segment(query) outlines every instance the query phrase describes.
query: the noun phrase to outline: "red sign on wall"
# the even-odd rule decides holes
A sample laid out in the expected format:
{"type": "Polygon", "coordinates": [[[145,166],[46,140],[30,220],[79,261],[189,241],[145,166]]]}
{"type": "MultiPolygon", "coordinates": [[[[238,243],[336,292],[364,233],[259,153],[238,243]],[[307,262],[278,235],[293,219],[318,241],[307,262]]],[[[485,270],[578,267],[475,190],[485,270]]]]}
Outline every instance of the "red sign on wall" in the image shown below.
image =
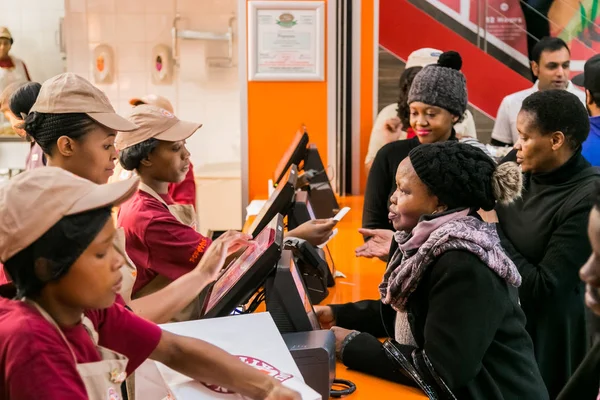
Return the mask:
{"type": "Polygon", "coordinates": [[[488,35],[492,35],[496,38],[514,49],[523,55],[527,55],[527,40],[525,22],[519,0],[487,0],[488,7],[487,18],[485,15],[485,2],[475,0],[471,0],[469,18],[471,22],[477,25],[479,21],[487,27],[488,35]],[[478,10],[478,4],[480,8],[479,12],[483,14],[479,20],[477,14],[478,10]]]}

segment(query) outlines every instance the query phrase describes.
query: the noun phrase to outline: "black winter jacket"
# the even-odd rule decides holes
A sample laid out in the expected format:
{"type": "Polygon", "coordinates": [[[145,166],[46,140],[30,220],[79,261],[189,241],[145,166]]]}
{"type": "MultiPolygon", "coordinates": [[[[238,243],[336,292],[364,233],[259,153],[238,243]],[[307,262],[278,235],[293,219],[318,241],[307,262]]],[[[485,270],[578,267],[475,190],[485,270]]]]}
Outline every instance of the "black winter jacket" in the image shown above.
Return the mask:
{"type": "MultiPolygon", "coordinates": [[[[532,342],[525,329],[525,317],[518,303],[517,289],[509,285],[472,253],[461,250],[453,250],[444,253],[429,267],[407,304],[408,320],[418,348],[404,345],[400,347],[407,360],[411,360],[418,371],[424,372],[421,377],[438,392],[442,391],[437,375],[459,400],[544,400],[549,398],[534,358],[532,342]],[[416,362],[412,358],[414,350],[426,354],[432,364],[434,375],[424,371],[432,371],[422,358],[416,357],[416,362]]],[[[346,344],[342,355],[344,364],[350,368],[404,384],[415,385],[386,355],[378,337],[394,336],[396,311],[377,300],[367,300],[359,302],[332,306],[338,326],[363,332],[346,344]]],[[[389,254],[396,252],[397,244],[394,240],[389,254]]]]}

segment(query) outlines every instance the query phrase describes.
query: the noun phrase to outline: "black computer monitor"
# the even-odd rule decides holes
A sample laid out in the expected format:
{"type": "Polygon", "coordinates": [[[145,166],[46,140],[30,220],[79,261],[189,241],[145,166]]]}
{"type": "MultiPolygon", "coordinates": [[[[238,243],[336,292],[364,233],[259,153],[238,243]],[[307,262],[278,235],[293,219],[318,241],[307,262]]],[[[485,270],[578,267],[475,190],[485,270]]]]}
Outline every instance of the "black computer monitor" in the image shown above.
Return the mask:
{"type": "Polygon", "coordinates": [[[282,179],[284,175],[291,165],[294,164],[299,167],[302,162],[304,161],[309,140],[308,134],[303,130],[297,132],[292,142],[280,160],[274,172],[274,184],[277,185],[282,179]]]}
{"type": "Polygon", "coordinates": [[[248,231],[255,238],[272,219],[275,215],[280,214],[285,215],[291,205],[294,195],[298,172],[296,164],[292,164],[288,170],[287,176],[281,180],[277,187],[254,220],[248,231]]]}
{"type": "Polygon", "coordinates": [[[303,166],[304,171],[312,170],[318,172],[310,181],[308,188],[315,216],[320,219],[329,218],[333,217],[339,210],[339,205],[336,198],[323,161],[315,144],[309,144],[306,150],[305,160],[303,166]]]}
{"type": "Polygon", "coordinates": [[[299,270],[295,263],[292,251],[288,250],[284,250],[278,263],[275,274],[269,277],[265,285],[266,306],[280,332],[282,333],[301,332],[321,329],[315,312],[299,270]]]}
{"type": "Polygon", "coordinates": [[[307,191],[299,191],[295,194],[293,203],[289,212],[288,213],[288,230],[292,230],[306,222],[311,220],[316,219],[316,217],[310,201],[309,195],[307,191]]]}
{"type": "Polygon", "coordinates": [[[203,300],[201,316],[205,318],[210,318],[230,315],[238,306],[247,302],[250,298],[263,284],[269,275],[274,271],[282,249],[284,232],[282,215],[277,214],[254,240],[257,242],[257,247],[249,247],[235,260],[228,266],[220,277],[208,288],[203,300]]]}

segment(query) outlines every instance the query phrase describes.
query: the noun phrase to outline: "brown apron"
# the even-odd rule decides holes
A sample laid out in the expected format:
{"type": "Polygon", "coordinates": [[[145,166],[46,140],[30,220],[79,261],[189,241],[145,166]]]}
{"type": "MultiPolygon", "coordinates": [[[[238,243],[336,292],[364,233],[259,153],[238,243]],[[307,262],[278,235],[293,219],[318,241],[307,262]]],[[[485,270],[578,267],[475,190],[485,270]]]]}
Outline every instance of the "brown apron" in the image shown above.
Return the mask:
{"type": "Polygon", "coordinates": [[[125,262],[121,268],[121,271],[123,278],[121,289],[119,294],[122,296],[126,304],[129,305],[131,301],[132,293],[133,288],[137,274],[137,268],[126,252],[125,233],[123,228],[117,228],[113,242],[114,248],[124,257],[125,262]]]}
{"type": "Polygon", "coordinates": [[[121,400],[121,385],[127,377],[126,368],[128,361],[127,357],[98,345],[98,335],[91,321],[86,317],[82,315],[82,323],[88,332],[101,356],[102,361],[87,363],[77,363],[77,359],[69,343],[61,329],[49,314],[35,302],[25,299],[24,301],[36,308],[41,315],[56,328],[71,352],[75,361],[77,370],[85,386],[89,400],[121,400]]]}
{"type": "Polygon", "coordinates": [[[144,183],[139,183],[139,189],[145,192],[163,204],[168,208],[170,212],[178,221],[187,226],[191,227],[195,230],[197,230],[198,221],[197,220],[197,215],[193,206],[189,204],[175,204],[169,205],[165,202],[161,196],[157,194],[154,190],[144,183]]]}
{"type": "MultiPolygon", "coordinates": [[[[167,207],[172,215],[180,222],[185,225],[196,229],[197,225],[197,217],[193,206],[181,204],[168,205],[154,190],[144,183],[140,183],[139,189],[147,193],[167,207]]],[[[157,292],[171,283],[171,280],[161,275],[157,275],[155,278],[137,292],[133,298],[139,298],[157,292]]],[[[200,319],[200,308],[199,300],[197,299],[191,303],[172,320],[178,322],[200,319]]]]}
{"type": "MultiPolygon", "coordinates": [[[[126,250],[125,234],[123,228],[118,228],[113,243],[115,249],[122,255],[125,260],[125,264],[122,266],[121,270],[123,277],[122,287],[119,294],[122,296],[126,304],[129,305],[131,301],[132,293],[133,288],[137,274],[137,269],[134,263],[128,256],[126,250]]],[[[129,179],[134,176],[134,172],[123,169],[119,162],[116,161],[114,173],[109,179],[109,183],[117,182],[129,179]]],[[[113,207],[113,217],[116,224],[118,220],[118,207],[113,207]]]]}
{"type": "MultiPolygon", "coordinates": [[[[126,252],[126,242],[124,228],[117,228],[113,242],[115,248],[123,257],[125,262],[120,269],[123,277],[121,288],[119,293],[122,297],[127,305],[129,306],[132,299],[132,292],[137,274],[137,268],[126,252]]],[[[126,386],[129,400],[135,400],[135,374],[133,373],[126,379],[126,386]]]]}

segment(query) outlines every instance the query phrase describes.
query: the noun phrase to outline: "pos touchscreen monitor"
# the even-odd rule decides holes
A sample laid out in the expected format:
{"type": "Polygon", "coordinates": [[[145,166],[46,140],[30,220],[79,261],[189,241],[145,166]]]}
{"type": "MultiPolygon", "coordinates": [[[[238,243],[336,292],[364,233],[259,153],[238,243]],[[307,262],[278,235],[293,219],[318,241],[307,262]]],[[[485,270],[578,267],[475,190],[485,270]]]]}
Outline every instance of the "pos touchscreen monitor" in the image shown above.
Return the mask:
{"type": "Polygon", "coordinates": [[[303,130],[297,132],[292,142],[280,160],[274,172],[274,182],[276,185],[280,182],[288,168],[293,164],[297,165],[300,169],[300,163],[304,161],[309,140],[308,134],[303,130]]]}
{"type": "Polygon", "coordinates": [[[292,251],[288,250],[284,250],[277,265],[276,273],[270,276],[265,284],[266,306],[280,332],[287,333],[308,331],[321,329],[311,301],[307,293],[307,289],[303,279],[293,257],[292,251]]]}
{"type": "Polygon", "coordinates": [[[230,315],[238,306],[247,302],[250,298],[263,284],[267,278],[275,269],[281,252],[283,241],[283,215],[277,214],[254,240],[258,244],[254,247],[249,247],[236,259],[231,263],[213,284],[209,287],[202,304],[202,318],[210,318],[230,315]]]}
{"type": "Polygon", "coordinates": [[[295,187],[298,173],[297,166],[293,164],[288,170],[288,174],[279,183],[277,187],[263,206],[261,210],[248,230],[248,233],[255,237],[259,234],[262,230],[278,213],[285,215],[292,203],[295,191],[295,187]]]}
{"type": "Polygon", "coordinates": [[[288,213],[288,230],[292,230],[306,222],[317,218],[311,204],[308,192],[304,191],[300,191],[295,194],[291,210],[288,213]]]}

